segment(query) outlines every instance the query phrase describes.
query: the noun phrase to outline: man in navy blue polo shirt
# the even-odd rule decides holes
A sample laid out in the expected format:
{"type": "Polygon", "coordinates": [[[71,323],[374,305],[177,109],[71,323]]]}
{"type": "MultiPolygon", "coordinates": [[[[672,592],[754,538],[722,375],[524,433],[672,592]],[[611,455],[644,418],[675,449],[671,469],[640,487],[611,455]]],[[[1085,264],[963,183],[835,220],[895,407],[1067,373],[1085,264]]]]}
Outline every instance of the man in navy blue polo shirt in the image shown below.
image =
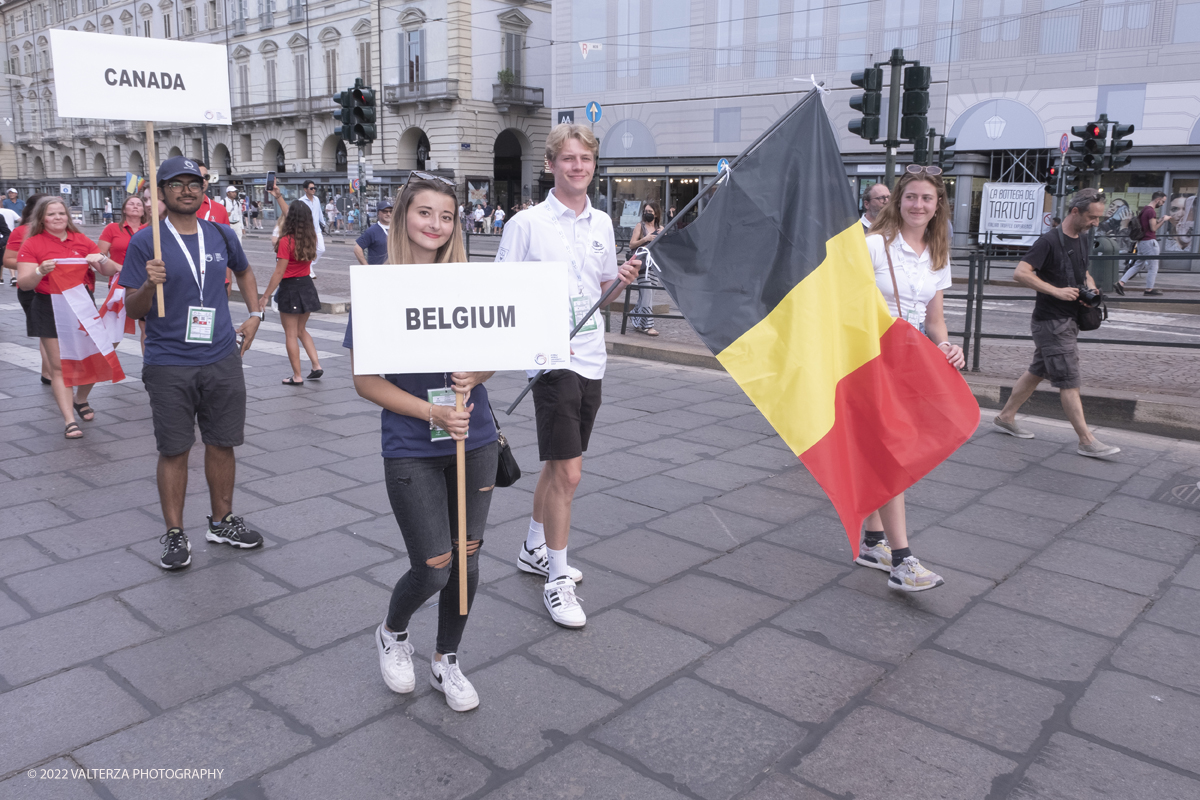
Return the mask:
{"type": "Polygon", "coordinates": [[[148,226],[131,237],[119,281],[127,290],[126,307],[129,317],[147,321],[142,379],[149,395],[159,459],[157,473],[160,501],[168,530],[160,540],[165,546],[159,564],[165,569],[180,569],[190,565],[190,544],[183,530],[183,510],[187,485],[188,455],[195,441],[194,427],[198,421],[205,448],[205,470],[213,508],[205,539],[242,548],[261,546],[262,537],[231,512],[235,470],[234,447],[243,444],[246,396],[241,356],[249,347],[262,319],[255,278],[236,236],[224,226],[195,217],[203,199],[204,178],[197,162],[183,157],[166,159],[158,171],[159,190],[168,213],[160,223],[162,260],[154,260],[152,230],[148,226]],[[237,331],[244,337],[240,347],[232,325],[224,283],[226,268],[233,269],[251,315],[237,331]],[[155,301],[157,285],[163,285],[165,314],[160,315],[155,301]]]}
{"type": "Polygon", "coordinates": [[[389,227],[392,219],[393,205],[391,198],[384,198],[380,200],[377,210],[377,221],[359,236],[354,247],[355,256],[359,263],[365,265],[369,264],[374,265],[385,264],[387,260],[389,227]]]}

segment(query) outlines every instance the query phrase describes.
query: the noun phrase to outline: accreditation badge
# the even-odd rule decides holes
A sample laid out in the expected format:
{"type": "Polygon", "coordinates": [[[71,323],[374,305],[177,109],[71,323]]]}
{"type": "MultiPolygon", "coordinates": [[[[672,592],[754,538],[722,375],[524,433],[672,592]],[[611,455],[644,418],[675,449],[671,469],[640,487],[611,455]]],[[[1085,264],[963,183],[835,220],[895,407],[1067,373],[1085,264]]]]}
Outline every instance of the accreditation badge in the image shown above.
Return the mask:
{"type": "MultiPolygon", "coordinates": [[[[427,399],[429,403],[438,406],[446,406],[452,408],[456,406],[456,400],[453,388],[434,388],[427,390],[427,399]]],[[[442,428],[435,425],[431,430],[430,435],[431,441],[437,441],[452,438],[450,434],[442,428]]]]}
{"type": "MultiPolygon", "coordinates": [[[[585,295],[571,297],[571,312],[572,330],[578,323],[579,319],[591,309],[592,305],[592,301],[590,297],[585,295]]],[[[598,326],[595,313],[579,331],[581,333],[593,331],[597,330],[598,326]]]]}
{"type": "Polygon", "coordinates": [[[216,309],[195,306],[188,307],[185,341],[189,343],[206,344],[212,344],[214,334],[216,309]]]}

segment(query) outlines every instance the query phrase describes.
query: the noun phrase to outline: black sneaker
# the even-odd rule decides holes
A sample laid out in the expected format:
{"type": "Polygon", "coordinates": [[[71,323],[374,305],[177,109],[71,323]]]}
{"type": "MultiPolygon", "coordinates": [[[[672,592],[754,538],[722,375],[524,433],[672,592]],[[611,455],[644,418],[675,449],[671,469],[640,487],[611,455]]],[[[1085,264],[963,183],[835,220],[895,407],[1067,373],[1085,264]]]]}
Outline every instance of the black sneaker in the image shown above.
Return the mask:
{"type": "Polygon", "coordinates": [[[258,532],[248,529],[245,525],[243,519],[230,513],[222,521],[214,523],[212,517],[208,517],[209,523],[206,533],[206,540],[210,542],[227,544],[244,549],[248,549],[260,546],[263,542],[263,538],[258,532]]]}
{"type": "Polygon", "coordinates": [[[160,561],[160,567],[169,570],[175,570],[184,568],[190,565],[190,542],[181,528],[171,528],[158,540],[165,545],[160,561]]]}

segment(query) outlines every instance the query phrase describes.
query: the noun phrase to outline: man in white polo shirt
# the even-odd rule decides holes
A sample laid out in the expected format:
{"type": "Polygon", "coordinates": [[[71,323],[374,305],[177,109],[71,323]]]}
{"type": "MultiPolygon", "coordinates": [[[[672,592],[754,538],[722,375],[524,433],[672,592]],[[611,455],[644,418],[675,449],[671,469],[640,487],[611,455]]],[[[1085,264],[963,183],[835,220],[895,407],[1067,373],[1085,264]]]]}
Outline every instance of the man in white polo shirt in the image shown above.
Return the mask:
{"type": "MultiPolygon", "coordinates": [[[[606,363],[603,318],[596,312],[573,339],[570,368],[547,371],[533,389],[540,458],[544,463],[534,495],[534,507],[526,542],[521,546],[517,565],[522,571],[545,576],[544,602],[553,620],[562,627],[582,628],[587,619],[574,593],[583,573],[568,566],[566,558],[573,496],[581,478],[582,460],[601,401],[601,385],[606,363]]],[[[617,279],[624,286],[637,278],[640,261],[631,259],[618,269],[612,219],[592,207],[586,194],[595,172],[599,144],[587,126],[562,123],[553,128],[546,141],[547,170],[554,174],[555,186],[546,200],[527,212],[515,215],[505,227],[495,261],[555,261],[567,263],[570,298],[565,298],[564,321],[571,329],[617,279]]]]}

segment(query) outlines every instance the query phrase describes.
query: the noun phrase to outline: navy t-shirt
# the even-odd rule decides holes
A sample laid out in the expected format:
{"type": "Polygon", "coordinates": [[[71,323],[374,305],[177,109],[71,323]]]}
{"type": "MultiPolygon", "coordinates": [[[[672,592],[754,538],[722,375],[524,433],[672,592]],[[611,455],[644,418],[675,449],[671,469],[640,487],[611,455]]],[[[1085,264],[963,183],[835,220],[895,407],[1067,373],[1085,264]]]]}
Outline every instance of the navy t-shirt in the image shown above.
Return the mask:
{"type": "MultiPolygon", "coordinates": [[[[428,421],[398,414],[387,409],[381,409],[382,455],[386,458],[428,457],[454,455],[456,451],[456,442],[450,438],[431,441],[428,421]]],[[[486,387],[481,384],[472,389],[466,405],[474,404],[465,446],[468,451],[480,448],[498,440],[498,433],[491,411],[486,387]]],[[[422,400],[427,400],[427,390],[452,386],[448,373],[385,374],[384,378],[397,387],[422,400]]],[[[353,350],[353,327],[351,318],[347,325],[343,346],[353,350]]]]}
{"type": "Polygon", "coordinates": [[[387,242],[388,232],[377,223],[372,225],[356,240],[356,244],[366,253],[369,266],[387,263],[387,242]]]}
{"type": "MultiPolygon", "coordinates": [[[[167,275],[164,285],[165,316],[159,316],[156,300],[145,318],[146,328],[145,364],[157,366],[200,366],[215,363],[228,356],[236,346],[236,336],[229,311],[224,279],[226,266],[241,274],[249,265],[240,244],[232,233],[223,236],[218,224],[197,219],[199,230],[204,234],[207,266],[202,304],[199,287],[187,260],[164,221],[160,222],[161,247],[167,275]],[[216,309],[212,344],[189,343],[185,341],[188,307],[200,305],[216,309]]],[[[120,274],[119,285],[136,290],[146,282],[146,262],[153,259],[153,236],[150,226],[146,226],[131,238],[120,274]]],[[[180,234],[194,261],[199,269],[198,234],[180,234]]]]}

